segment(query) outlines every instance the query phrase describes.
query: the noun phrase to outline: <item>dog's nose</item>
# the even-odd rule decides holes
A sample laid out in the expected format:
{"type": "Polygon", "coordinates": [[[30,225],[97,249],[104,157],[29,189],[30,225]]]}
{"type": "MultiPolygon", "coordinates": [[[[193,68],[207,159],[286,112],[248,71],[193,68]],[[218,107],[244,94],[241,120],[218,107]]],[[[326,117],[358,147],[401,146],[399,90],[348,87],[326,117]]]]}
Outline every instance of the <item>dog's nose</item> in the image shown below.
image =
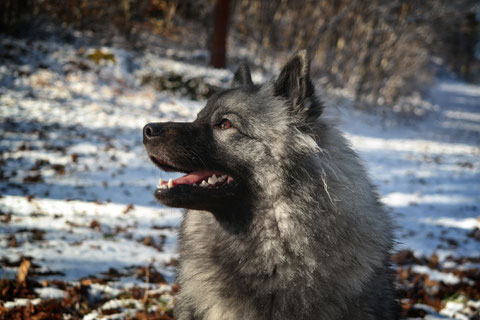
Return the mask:
{"type": "Polygon", "coordinates": [[[143,129],[143,136],[144,140],[148,140],[158,136],[161,135],[164,130],[164,127],[162,123],[150,123],[146,125],[145,125],[143,129]]]}

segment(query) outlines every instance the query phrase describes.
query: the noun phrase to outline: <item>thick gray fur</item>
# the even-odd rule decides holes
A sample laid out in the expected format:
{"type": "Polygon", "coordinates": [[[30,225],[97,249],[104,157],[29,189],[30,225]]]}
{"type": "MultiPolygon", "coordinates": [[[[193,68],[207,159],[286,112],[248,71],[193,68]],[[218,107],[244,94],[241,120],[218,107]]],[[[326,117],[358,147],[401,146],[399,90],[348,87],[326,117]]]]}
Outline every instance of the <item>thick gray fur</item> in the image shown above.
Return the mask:
{"type": "Polygon", "coordinates": [[[212,97],[200,113],[199,118],[213,117],[217,113],[235,113],[240,119],[242,135],[232,130],[214,131],[212,143],[232,162],[240,162],[249,168],[247,183],[249,191],[245,206],[231,207],[232,215],[249,217],[247,224],[237,228],[234,222],[226,223],[210,212],[190,210],[184,216],[180,233],[180,258],[178,276],[180,292],[176,298],[175,317],[179,320],[239,320],[252,319],[383,320],[398,319],[389,260],[392,243],[392,221],[379,201],[377,193],[358,157],[340,131],[321,117],[322,106],[317,100],[308,72],[308,61],[304,52],[300,52],[287,63],[278,78],[261,86],[255,86],[251,81],[249,68],[241,65],[231,88],[212,97]]]}

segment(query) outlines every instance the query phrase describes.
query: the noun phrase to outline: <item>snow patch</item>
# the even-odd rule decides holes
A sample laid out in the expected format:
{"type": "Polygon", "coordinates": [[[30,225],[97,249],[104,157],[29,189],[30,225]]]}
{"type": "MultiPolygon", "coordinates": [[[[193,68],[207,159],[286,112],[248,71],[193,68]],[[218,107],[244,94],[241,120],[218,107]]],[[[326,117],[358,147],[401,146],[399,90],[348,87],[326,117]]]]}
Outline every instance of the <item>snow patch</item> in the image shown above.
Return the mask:
{"type": "Polygon", "coordinates": [[[458,277],[451,273],[446,273],[435,270],[432,269],[426,266],[424,266],[416,265],[412,267],[412,271],[420,274],[424,274],[428,275],[431,280],[440,282],[440,281],[445,283],[446,284],[456,284],[460,282],[460,280],[458,277]]]}
{"type": "Polygon", "coordinates": [[[42,299],[62,299],[66,297],[67,293],[63,290],[57,288],[51,287],[48,287],[44,288],[36,288],[35,291],[42,299]]]}

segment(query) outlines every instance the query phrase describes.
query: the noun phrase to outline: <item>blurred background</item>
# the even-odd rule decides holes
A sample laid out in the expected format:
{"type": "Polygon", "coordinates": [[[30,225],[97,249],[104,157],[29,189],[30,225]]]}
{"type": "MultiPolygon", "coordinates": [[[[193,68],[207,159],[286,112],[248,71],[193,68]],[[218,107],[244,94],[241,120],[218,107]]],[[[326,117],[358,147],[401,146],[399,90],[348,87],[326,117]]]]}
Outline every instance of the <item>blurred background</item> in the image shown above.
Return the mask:
{"type": "Polygon", "coordinates": [[[286,1],[232,0],[226,1],[202,0],[198,1],[124,0],[86,1],[78,0],[64,1],[4,0],[1,5],[1,31],[17,36],[34,31],[39,38],[43,31],[36,26],[47,18],[66,29],[90,31],[108,45],[121,36],[124,45],[132,49],[141,51],[153,45],[169,47],[172,43],[186,50],[205,50],[203,60],[218,69],[233,65],[240,59],[246,59],[270,71],[272,61],[282,58],[299,48],[306,48],[310,53],[313,66],[317,75],[322,75],[329,86],[348,88],[353,92],[358,106],[365,108],[378,105],[392,105],[405,95],[410,95],[414,92],[422,93],[443,67],[469,82],[480,82],[480,64],[478,2],[469,0],[420,2],[416,1],[371,1],[367,4],[362,1],[286,1]],[[150,38],[154,35],[162,36],[170,41],[154,44],[150,38]]]}
{"type": "Polygon", "coordinates": [[[433,1],[393,0],[389,1],[191,0],[1,0],[0,5],[0,261],[0,319],[172,319],[172,297],[176,292],[177,232],[182,212],[160,206],[152,197],[158,179],[176,176],[162,173],[150,163],[143,149],[141,131],[144,124],[154,121],[192,121],[212,93],[229,86],[233,71],[242,59],[250,64],[256,84],[274,78],[290,55],[300,49],[308,49],[313,75],[321,99],[326,105],[326,117],[341,128],[364,159],[388,211],[396,218],[398,243],[393,258],[400,304],[404,318],[445,319],[480,319],[480,5],[479,0],[433,1]]]}

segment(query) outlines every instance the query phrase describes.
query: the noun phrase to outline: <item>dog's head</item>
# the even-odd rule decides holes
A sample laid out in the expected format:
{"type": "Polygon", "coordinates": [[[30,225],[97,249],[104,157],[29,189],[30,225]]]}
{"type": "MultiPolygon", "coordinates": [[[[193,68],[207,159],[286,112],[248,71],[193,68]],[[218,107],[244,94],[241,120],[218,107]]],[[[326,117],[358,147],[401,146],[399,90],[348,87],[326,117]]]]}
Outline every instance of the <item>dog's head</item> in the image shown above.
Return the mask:
{"type": "Polygon", "coordinates": [[[315,99],[314,88],[309,76],[309,67],[305,52],[300,52],[289,60],[276,80],[259,86],[253,84],[248,66],[242,63],[235,74],[231,88],[218,93],[211,97],[192,123],[167,122],[163,123],[148,123],[143,130],[143,141],[150,158],[161,170],[168,171],[185,172],[184,176],[172,181],[161,181],[154,195],[159,201],[168,206],[209,211],[213,212],[246,205],[245,201],[249,200],[273,184],[283,183],[287,178],[281,174],[289,171],[286,167],[295,165],[295,161],[302,161],[302,157],[317,151],[318,147],[312,137],[312,128],[323,108],[315,99]]]}

